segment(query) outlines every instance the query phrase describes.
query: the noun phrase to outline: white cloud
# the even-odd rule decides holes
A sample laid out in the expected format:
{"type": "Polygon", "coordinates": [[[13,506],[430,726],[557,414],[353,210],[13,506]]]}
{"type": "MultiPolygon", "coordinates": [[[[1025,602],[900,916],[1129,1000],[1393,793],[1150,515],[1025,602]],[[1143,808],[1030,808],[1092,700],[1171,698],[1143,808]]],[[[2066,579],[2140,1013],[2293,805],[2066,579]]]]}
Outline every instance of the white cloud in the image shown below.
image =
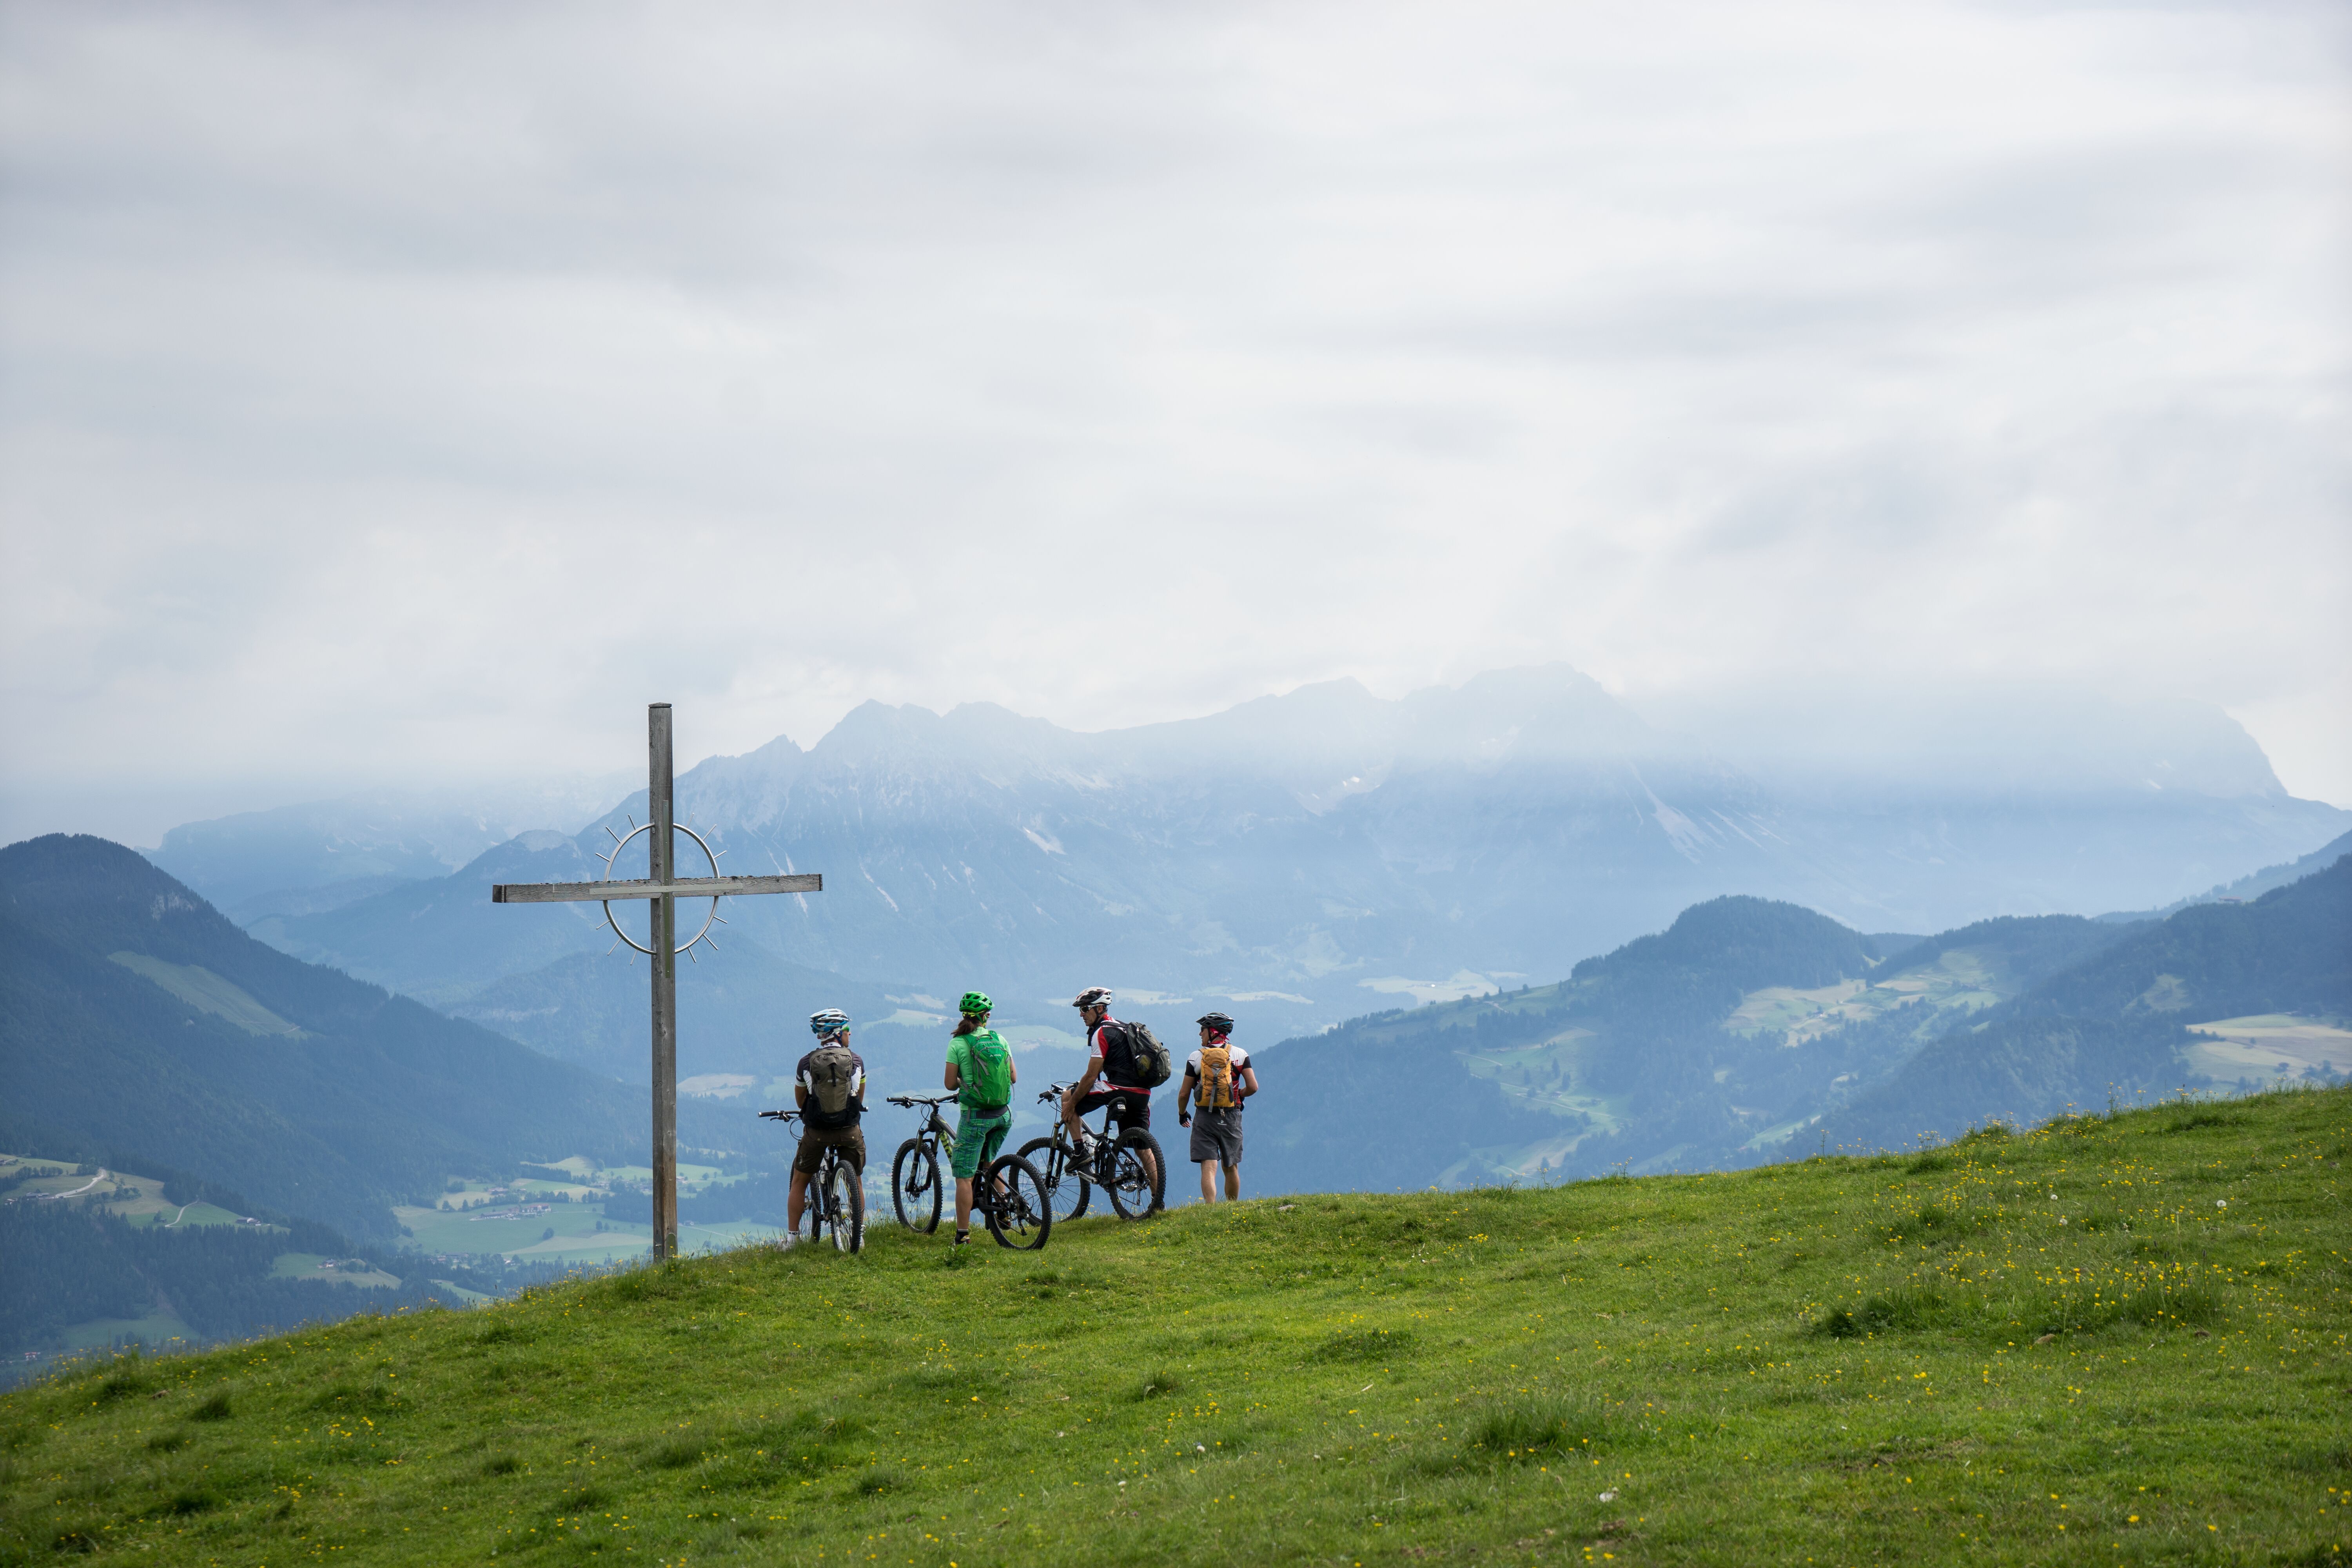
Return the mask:
{"type": "Polygon", "coordinates": [[[1637,698],[1789,676],[2047,676],[2206,697],[2246,716],[2299,790],[2352,802],[2347,597],[2347,223],[2352,118],[2338,7],[1078,5],[885,7],[10,7],[0,60],[8,245],[0,258],[4,657],[10,834],[57,826],[123,832],[323,787],[609,767],[633,755],[643,701],[676,700],[690,753],[815,735],[856,700],[995,700],[1087,729],[1182,714],[1339,673],[1392,691],[1504,663],[1567,658],[1637,698]]]}

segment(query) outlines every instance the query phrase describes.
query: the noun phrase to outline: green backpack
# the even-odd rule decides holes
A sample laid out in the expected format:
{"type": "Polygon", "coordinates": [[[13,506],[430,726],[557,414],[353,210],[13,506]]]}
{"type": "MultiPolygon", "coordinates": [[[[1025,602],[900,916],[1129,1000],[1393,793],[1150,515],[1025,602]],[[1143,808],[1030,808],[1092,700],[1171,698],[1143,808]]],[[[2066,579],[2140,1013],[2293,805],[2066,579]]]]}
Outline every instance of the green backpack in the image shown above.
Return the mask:
{"type": "Polygon", "coordinates": [[[966,1065],[962,1069],[959,1102],[979,1114],[992,1115],[1003,1110],[1009,1103],[1013,1084],[1011,1054],[1002,1038],[992,1029],[982,1029],[961,1038],[966,1049],[966,1065]]]}

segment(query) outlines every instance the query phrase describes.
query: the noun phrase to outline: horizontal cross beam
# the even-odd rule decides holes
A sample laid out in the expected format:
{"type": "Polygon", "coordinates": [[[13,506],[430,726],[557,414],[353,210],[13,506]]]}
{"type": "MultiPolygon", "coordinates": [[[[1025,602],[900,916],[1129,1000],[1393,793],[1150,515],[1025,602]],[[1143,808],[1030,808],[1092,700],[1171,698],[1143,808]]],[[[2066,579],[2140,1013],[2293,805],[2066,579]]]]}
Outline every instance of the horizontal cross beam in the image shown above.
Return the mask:
{"type": "Polygon", "coordinates": [[[495,903],[593,901],[652,899],[666,896],[695,898],[760,894],[815,892],[823,890],[822,874],[798,874],[566,883],[493,885],[490,900],[495,903]]]}

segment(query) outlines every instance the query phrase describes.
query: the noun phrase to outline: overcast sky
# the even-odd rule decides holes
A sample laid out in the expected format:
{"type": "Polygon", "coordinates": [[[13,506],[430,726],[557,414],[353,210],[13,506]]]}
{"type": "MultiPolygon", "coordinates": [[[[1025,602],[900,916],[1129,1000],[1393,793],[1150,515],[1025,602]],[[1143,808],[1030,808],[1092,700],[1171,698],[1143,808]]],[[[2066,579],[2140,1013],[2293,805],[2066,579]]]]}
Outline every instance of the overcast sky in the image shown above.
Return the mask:
{"type": "Polygon", "coordinates": [[[683,760],[789,734],[808,744],[855,702],[994,700],[1087,730],[1190,714],[1346,673],[1388,694],[1501,665],[1567,658],[1636,702],[1754,683],[2050,679],[2225,703],[2299,793],[2352,805],[2352,7],[2313,5],[1215,4],[109,5],[0,6],[0,316],[5,836],[70,827],[145,841],[182,819],[372,785],[631,769],[648,699],[678,702],[683,760]]]}

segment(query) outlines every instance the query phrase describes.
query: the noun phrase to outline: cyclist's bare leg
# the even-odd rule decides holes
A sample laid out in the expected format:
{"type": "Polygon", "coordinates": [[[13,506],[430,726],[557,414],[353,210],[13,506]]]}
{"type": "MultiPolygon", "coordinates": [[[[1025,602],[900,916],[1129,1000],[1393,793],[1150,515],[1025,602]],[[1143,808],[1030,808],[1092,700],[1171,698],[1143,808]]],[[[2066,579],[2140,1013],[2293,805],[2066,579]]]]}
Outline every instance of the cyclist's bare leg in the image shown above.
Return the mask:
{"type": "Polygon", "coordinates": [[[1063,1121],[1070,1138],[1074,1151],[1083,1151],[1087,1145],[1087,1138],[1076,1107],[1076,1089],[1075,1085],[1064,1091],[1062,1098],[1063,1121]]]}
{"type": "Polygon", "coordinates": [[[956,1182],[955,1212],[955,1229],[960,1236],[970,1231],[971,1212],[973,1206],[973,1195],[974,1177],[957,1177],[956,1182]]]}
{"type": "Polygon", "coordinates": [[[794,1234],[798,1233],[804,1213],[809,1175],[794,1168],[791,1175],[788,1195],[788,1232],[794,1234]]]}
{"type": "Polygon", "coordinates": [[[1202,1162],[1199,1167],[1202,1202],[1213,1204],[1217,1199],[1215,1181],[1216,1162],[1213,1161],[1202,1162]]]}
{"type": "Polygon", "coordinates": [[[1238,1201],[1240,1197],[1240,1175],[1237,1164],[1227,1163],[1223,1165],[1225,1202],[1238,1201]]]}

